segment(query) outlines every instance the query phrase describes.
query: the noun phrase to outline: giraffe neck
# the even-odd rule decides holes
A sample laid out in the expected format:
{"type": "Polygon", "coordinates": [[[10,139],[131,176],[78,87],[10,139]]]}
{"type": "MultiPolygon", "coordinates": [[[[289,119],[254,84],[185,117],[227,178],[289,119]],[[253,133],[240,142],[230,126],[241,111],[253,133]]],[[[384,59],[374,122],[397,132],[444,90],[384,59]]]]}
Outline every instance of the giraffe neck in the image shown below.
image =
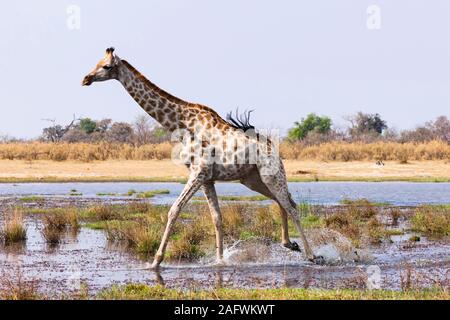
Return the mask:
{"type": "Polygon", "coordinates": [[[177,129],[186,128],[186,120],[184,114],[184,110],[188,104],[188,103],[164,91],[151,82],[125,60],[122,60],[119,68],[118,79],[133,98],[142,108],[165,128],[170,131],[173,131],[177,129]]]}

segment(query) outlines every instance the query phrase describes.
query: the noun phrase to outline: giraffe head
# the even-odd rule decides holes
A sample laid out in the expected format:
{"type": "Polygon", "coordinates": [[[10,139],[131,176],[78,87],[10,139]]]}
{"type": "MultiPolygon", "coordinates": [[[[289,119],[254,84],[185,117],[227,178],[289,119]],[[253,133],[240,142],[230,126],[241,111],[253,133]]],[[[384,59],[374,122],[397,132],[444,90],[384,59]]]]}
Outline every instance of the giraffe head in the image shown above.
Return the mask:
{"type": "Polygon", "coordinates": [[[106,48],[105,56],[98,62],[96,66],[89,74],[85,76],[82,82],[82,86],[88,86],[94,82],[104,81],[112,79],[117,79],[118,75],[118,67],[120,60],[114,53],[114,48],[106,48]]]}

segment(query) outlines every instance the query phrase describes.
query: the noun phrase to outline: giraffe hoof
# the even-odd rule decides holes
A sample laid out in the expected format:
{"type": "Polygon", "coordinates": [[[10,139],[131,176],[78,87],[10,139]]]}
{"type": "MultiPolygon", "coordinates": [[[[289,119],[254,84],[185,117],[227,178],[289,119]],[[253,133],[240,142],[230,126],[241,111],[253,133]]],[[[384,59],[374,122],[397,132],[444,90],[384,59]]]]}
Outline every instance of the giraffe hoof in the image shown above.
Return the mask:
{"type": "Polygon", "coordinates": [[[162,257],[160,256],[155,256],[155,258],[152,264],[151,263],[150,269],[154,270],[158,270],[160,267],[160,265],[162,261],[162,257]]]}
{"type": "Polygon", "coordinates": [[[226,264],[226,262],[222,259],[217,259],[213,264],[213,266],[218,267],[225,266],[226,264]]]}
{"type": "Polygon", "coordinates": [[[323,265],[325,264],[325,260],[323,256],[317,256],[313,255],[313,257],[308,259],[310,261],[314,263],[315,264],[319,265],[323,265]]]}
{"type": "Polygon", "coordinates": [[[298,244],[299,243],[292,241],[294,242],[288,242],[290,243],[283,244],[283,246],[293,251],[296,251],[301,252],[301,250],[298,244]]]}
{"type": "Polygon", "coordinates": [[[158,270],[160,269],[160,265],[158,264],[152,263],[152,264],[149,268],[149,270],[158,270]]]}

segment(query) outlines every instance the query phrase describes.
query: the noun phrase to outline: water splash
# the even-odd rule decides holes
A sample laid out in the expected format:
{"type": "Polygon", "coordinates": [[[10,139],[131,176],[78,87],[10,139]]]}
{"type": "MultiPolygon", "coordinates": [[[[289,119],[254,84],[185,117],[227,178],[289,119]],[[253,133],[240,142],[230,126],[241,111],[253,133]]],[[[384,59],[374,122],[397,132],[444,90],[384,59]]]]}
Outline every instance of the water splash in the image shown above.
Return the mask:
{"type": "MultiPolygon", "coordinates": [[[[228,265],[245,265],[249,264],[268,265],[292,265],[305,264],[309,263],[301,252],[292,251],[286,248],[279,243],[268,239],[254,237],[244,240],[238,240],[233,243],[224,250],[224,262],[228,265]]],[[[368,251],[354,248],[350,240],[345,237],[341,234],[333,230],[325,228],[307,230],[307,237],[316,256],[322,256],[326,264],[330,265],[343,264],[357,262],[363,263],[371,261],[372,257],[368,251]]],[[[207,263],[211,263],[214,258],[210,256],[207,263]]]]}
{"type": "Polygon", "coordinates": [[[268,239],[255,237],[244,240],[240,240],[236,241],[230,246],[224,250],[224,262],[227,264],[247,264],[270,265],[280,265],[305,263],[305,261],[302,256],[302,253],[289,250],[281,245],[281,244],[268,239]]]}

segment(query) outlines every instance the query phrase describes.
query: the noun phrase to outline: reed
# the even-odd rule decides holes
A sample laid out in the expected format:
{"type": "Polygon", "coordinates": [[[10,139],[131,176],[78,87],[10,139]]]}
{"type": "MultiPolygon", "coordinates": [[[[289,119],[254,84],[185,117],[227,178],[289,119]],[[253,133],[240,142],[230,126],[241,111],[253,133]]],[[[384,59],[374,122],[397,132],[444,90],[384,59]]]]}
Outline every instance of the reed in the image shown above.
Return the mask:
{"type": "Polygon", "coordinates": [[[24,222],[23,215],[22,211],[16,208],[13,212],[7,212],[3,228],[1,232],[1,238],[6,245],[25,241],[27,237],[26,234],[26,228],[24,222]]]}
{"type": "Polygon", "coordinates": [[[415,213],[411,219],[411,223],[413,231],[420,232],[428,236],[433,237],[446,237],[450,236],[450,209],[446,206],[438,206],[424,205],[415,209],[415,213]]]}

